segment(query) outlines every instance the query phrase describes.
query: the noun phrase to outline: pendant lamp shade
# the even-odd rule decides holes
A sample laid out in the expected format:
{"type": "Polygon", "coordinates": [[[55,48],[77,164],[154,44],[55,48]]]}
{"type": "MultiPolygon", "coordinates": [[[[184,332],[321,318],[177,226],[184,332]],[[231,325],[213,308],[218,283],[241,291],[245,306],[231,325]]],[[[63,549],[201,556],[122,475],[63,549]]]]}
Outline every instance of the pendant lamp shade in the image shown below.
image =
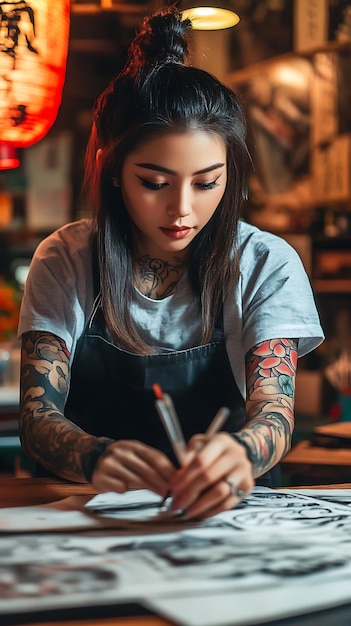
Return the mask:
{"type": "Polygon", "coordinates": [[[5,2],[1,0],[0,5],[0,141],[18,148],[26,148],[44,137],[55,121],[61,101],[66,69],[68,47],[70,16],[70,0],[37,0],[5,2]]]}
{"type": "Polygon", "coordinates": [[[180,7],[184,18],[190,18],[194,30],[217,30],[229,28],[234,26],[240,21],[240,17],[231,6],[231,1],[215,0],[183,0],[180,7]]]}
{"type": "Polygon", "coordinates": [[[16,148],[12,144],[0,141],[0,170],[4,170],[13,169],[20,165],[19,157],[18,159],[16,148]]]}

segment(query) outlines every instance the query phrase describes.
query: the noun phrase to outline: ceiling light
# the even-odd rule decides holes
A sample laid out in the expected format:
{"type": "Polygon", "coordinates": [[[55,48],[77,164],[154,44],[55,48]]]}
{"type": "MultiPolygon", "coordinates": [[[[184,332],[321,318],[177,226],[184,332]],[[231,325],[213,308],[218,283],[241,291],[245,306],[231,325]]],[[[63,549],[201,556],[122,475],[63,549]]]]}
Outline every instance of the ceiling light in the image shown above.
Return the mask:
{"type": "Polygon", "coordinates": [[[240,16],[228,7],[228,2],[224,2],[215,0],[197,0],[190,1],[185,0],[181,4],[180,8],[184,18],[189,18],[192,22],[193,30],[218,30],[233,27],[240,21],[240,16]]]}

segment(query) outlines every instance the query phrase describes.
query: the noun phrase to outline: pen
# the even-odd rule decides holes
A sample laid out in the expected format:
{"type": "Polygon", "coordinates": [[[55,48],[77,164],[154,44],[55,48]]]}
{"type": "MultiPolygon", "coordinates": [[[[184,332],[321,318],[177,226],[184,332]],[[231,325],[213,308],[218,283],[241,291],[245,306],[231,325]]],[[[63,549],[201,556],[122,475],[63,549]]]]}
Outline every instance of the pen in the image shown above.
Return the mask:
{"type": "Polygon", "coordinates": [[[167,433],[168,437],[180,466],[184,464],[185,460],[186,444],[182,432],[179,420],[174,407],[172,399],[168,394],[164,394],[161,388],[157,383],[152,386],[156,398],[155,405],[167,433]]]}
{"type": "Polygon", "coordinates": [[[230,412],[230,410],[226,407],[221,407],[218,411],[217,413],[210,424],[205,433],[208,436],[213,436],[215,433],[219,431],[229,416],[230,412]]]}
{"type": "MultiPolygon", "coordinates": [[[[165,427],[168,436],[180,466],[184,465],[186,458],[186,443],[183,436],[179,420],[175,410],[173,402],[171,398],[168,394],[164,394],[161,388],[157,383],[152,386],[156,399],[155,406],[165,427]]],[[[226,407],[221,407],[206,430],[205,435],[211,437],[220,430],[230,414],[230,410],[226,407]]],[[[170,494],[168,492],[159,506],[163,506],[170,494]]]]}

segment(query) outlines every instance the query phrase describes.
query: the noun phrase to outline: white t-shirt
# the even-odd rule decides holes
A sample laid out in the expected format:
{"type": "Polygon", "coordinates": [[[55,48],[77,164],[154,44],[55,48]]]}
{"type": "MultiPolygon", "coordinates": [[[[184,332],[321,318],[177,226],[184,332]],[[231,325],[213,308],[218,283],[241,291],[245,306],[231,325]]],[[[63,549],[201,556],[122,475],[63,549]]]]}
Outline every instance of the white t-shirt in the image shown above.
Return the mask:
{"type": "MultiPolygon", "coordinates": [[[[275,338],[299,338],[299,356],[303,356],[321,343],[324,337],[309,280],[299,257],[295,250],[283,239],[241,221],[239,227],[238,245],[240,258],[240,278],[234,291],[224,304],[224,326],[226,346],[234,377],[241,392],[245,398],[245,355],[253,346],[262,341],[275,338]]],[[[73,358],[77,341],[83,332],[92,310],[94,300],[92,271],[91,220],[85,219],[64,226],[50,235],[39,244],[32,261],[22,302],[18,335],[33,330],[50,332],[63,339],[73,358]]],[[[157,351],[180,350],[199,345],[201,334],[201,317],[198,302],[192,293],[185,273],[180,280],[174,293],[161,300],[152,300],[135,289],[131,314],[142,335],[157,351]]]]}

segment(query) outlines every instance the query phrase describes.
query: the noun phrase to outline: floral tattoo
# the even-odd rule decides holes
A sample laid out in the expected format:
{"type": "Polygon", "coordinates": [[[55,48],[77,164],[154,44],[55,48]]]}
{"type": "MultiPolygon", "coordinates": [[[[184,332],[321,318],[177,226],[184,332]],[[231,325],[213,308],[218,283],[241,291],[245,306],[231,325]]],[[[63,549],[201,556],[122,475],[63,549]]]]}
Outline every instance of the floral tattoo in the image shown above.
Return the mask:
{"type": "Polygon", "coordinates": [[[239,437],[249,446],[254,464],[255,475],[260,475],[275,465],[287,452],[290,448],[294,422],[294,395],[297,360],[297,341],[293,339],[273,339],[262,342],[254,347],[247,355],[246,360],[247,394],[246,410],[249,428],[245,428],[239,433],[239,437]]]}

